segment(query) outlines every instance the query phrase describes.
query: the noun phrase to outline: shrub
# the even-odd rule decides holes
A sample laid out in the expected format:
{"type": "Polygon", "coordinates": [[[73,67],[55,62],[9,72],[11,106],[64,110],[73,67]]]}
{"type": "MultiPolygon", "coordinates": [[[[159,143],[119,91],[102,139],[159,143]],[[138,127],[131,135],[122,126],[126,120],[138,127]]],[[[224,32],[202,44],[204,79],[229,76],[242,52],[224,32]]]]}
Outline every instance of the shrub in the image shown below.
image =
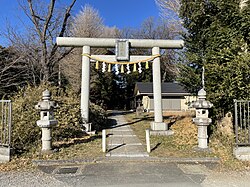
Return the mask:
{"type": "Polygon", "coordinates": [[[197,136],[197,132],[198,130],[196,125],[192,122],[192,118],[190,117],[185,117],[185,118],[178,120],[177,121],[171,128],[174,132],[174,141],[176,145],[180,146],[184,145],[188,145],[192,146],[197,145],[197,140],[198,142],[197,136]]]}
{"type": "Polygon", "coordinates": [[[98,131],[99,131],[107,127],[108,123],[107,122],[107,114],[105,110],[99,106],[92,103],[90,105],[90,115],[89,113],[90,120],[92,124],[92,128],[98,131]]]}
{"type": "MultiPolygon", "coordinates": [[[[41,129],[36,125],[36,121],[40,119],[40,112],[35,109],[35,105],[42,99],[42,92],[47,88],[52,94],[52,100],[56,101],[59,105],[55,112],[55,117],[58,121],[58,125],[52,129],[52,133],[53,141],[61,140],[83,136],[84,134],[80,124],[82,123],[79,101],[80,100],[78,96],[69,90],[63,92],[54,86],[41,85],[36,87],[27,86],[26,88],[20,89],[18,93],[12,98],[13,104],[13,121],[12,140],[12,144],[13,148],[22,152],[31,150],[31,149],[40,145],[41,139],[41,129]]],[[[106,117],[105,112],[101,107],[91,104],[90,111],[90,120],[93,120],[93,127],[100,130],[102,125],[105,125],[106,121],[106,117]]]]}

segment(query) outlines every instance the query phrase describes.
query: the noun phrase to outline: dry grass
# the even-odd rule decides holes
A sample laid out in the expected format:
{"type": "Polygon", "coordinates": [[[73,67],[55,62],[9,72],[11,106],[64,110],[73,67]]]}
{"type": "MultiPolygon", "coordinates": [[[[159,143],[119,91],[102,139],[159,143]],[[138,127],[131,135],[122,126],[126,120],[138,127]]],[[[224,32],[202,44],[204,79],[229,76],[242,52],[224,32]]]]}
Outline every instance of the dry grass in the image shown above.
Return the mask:
{"type": "MultiPolygon", "coordinates": [[[[151,156],[164,157],[173,157],[177,158],[186,157],[190,158],[191,157],[212,157],[216,156],[212,153],[196,151],[194,148],[197,147],[197,128],[192,122],[192,118],[190,117],[194,114],[187,113],[187,112],[183,114],[179,112],[165,112],[164,115],[164,121],[173,125],[170,127],[174,132],[174,136],[151,136],[151,145],[152,149],[151,156]]],[[[139,119],[135,117],[135,114],[130,114],[126,115],[126,119],[130,122],[135,122],[131,126],[134,131],[141,141],[145,144],[145,129],[150,128],[150,122],[153,121],[153,113],[148,113],[150,114],[145,114],[139,119]]]]}
{"type": "MultiPolygon", "coordinates": [[[[169,128],[174,131],[174,135],[170,136],[152,136],[150,137],[152,152],[149,154],[152,156],[174,158],[194,158],[211,157],[215,157],[220,158],[221,162],[219,169],[228,171],[229,170],[242,170],[250,168],[250,162],[243,162],[238,160],[233,156],[234,138],[233,136],[227,136],[229,135],[224,133],[225,129],[219,128],[215,129],[212,135],[210,135],[209,144],[210,152],[205,152],[195,151],[198,144],[197,135],[197,128],[195,124],[193,124],[192,119],[194,117],[194,113],[167,112],[163,114],[164,116],[164,122],[172,124],[169,128]]],[[[153,113],[148,113],[150,114],[145,114],[139,119],[135,117],[135,114],[130,114],[126,115],[126,119],[130,122],[134,122],[131,126],[134,131],[141,141],[145,144],[145,129],[150,128],[150,122],[154,120],[153,117],[153,113]]]]}
{"type": "Polygon", "coordinates": [[[52,154],[48,155],[44,155],[40,153],[40,147],[38,148],[34,148],[34,151],[33,151],[29,153],[13,157],[10,163],[4,163],[0,164],[0,171],[9,171],[16,170],[14,171],[25,170],[30,170],[35,169],[34,165],[32,163],[33,160],[65,160],[70,159],[68,160],[79,159],[87,159],[99,157],[103,157],[104,155],[101,150],[101,135],[96,135],[92,136],[86,136],[82,138],[75,138],[67,141],[55,142],[53,143],[53,147],[58,151],[56,151],[52,154]]]}
{"type": "MultiPolygon", "coordinates": [[[[174,158],[182,158],[184,157],[189,158],[212,157],[218,156],[221,160],[221,165],[222,169],[237,170],[250,167],[250,163],[238,161],[232,154],[233,139],[223,135],[223,130],[216,130],[210,138],[209,146],[212,152],[211,153],[205,152],[199,152],[194,149],[197,145],[197,127],[192,122],[193,114],[187,113],[182,114],[175,112],[164,113],[164,122],[172,124],[170,127],[174,132],[174,136],[151,136],[151,145],[152,151],[150,155],[152,156],[174,158]]],[[[32,164],[32,160],[55,160],[78,159],[86,159],[100,157],[105,157],[101,150],[101,134],[93,136],[86,136],[82,138],[77,138],[59,142],[53,142],[53,147],[58,150],[58,151],[50,155],[42,155],[38,150],[42,149],[39,147],[34,148],[34,150],[27,154],[16,156],[8,163],[0,164],[0,171],[23,170],[30,170],[34,169],[34,165],[32,164]]],[[[139,139],[145,144],[145,129],[150,128],[150,122],[155,120],[154,119],[153,113],[145,113],[138,119],[135,114],[131,113],[125,116],[128,122],[132,123],[131,127],[135,132],[139,139]]]]}
{"type": "Polygon", "coordinates": [[[163,112],[163,115],[165,118],[170,116],[173,117],[181,117],[179,116],[184,117],[194,117],[195,115],[195,111],[193,110],[189,110],[191,111],[167,111],[163,112]]]}

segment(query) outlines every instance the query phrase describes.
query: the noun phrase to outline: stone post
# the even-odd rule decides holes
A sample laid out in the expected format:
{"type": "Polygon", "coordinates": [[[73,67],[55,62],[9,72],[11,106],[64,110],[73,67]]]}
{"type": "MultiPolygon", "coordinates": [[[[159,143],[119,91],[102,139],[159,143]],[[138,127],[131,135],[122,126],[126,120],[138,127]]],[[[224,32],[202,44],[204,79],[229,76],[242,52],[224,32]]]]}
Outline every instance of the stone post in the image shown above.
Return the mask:
{"type": "Polygon", "coordinates": [[[56,125],[58,123],[57,120],[54,119],[53,110],[55,108],[56,108],[55,102],[50,100],[50,96],[51,96],[50,92],[47,90],[45,90],[42,95],[43,95],[43,101],[38,102],[38,104],[34,107],[39,110],[40,110],[40,120],[37,121],[37,125],[42,129],[42,152],[45,153],[51,153],[52,149],[52,138],[51,136],[52,132],[52,127],[56,125]]]}
{"type": "Polygon", "coordinates": [[[147,152],[150,153],[151,152],[150,143],[150,129],[146,129],[146,138],[147,152]]]}
{"type": "Polygon", "coordinates": [[[107,148],[106,143],[106,131],[104,128],[102,131],[102,151],[105,153],[107,149],[106,146],[107,148]]]}

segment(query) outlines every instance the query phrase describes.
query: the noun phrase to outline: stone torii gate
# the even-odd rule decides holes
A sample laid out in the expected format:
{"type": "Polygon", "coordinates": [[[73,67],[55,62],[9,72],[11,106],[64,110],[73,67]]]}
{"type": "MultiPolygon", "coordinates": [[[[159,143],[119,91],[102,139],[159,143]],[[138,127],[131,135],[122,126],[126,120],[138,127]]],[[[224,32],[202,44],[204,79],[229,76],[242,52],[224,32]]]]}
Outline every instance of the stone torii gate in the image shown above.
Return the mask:
{"type": "MultiPolygon", "coordinates": [[[[89,123],[89,99],[90,65],[90,57],[106,59],[114,61],[124,60],[127,61],[138,61],[142,60],[146,58],[150,58],[150,56],[129,56],[129,48],[143,48],[152,49],[152,55],[156,56],[160,54],[160,49],[179,49],[183,48],[184,44],[183,40],[163,40],[141,39],[128,39],[124,40],[111,38],[87,38],[65,37],[57,37],[56,41],[58,46],[71,47],[82,47],[82,53],[86,55],[82,55],[82,69],[81,92],[81,103],[80,105],[82,118],[84,119],[86,123],[89,123]],[[119,46],[119,40],[121,44],[119,48],[123,48],[123,52],[119,53],[123,57],[119,58],[119,54],[114,55],[90,55],[90,48],[116,48],[117,52],[117,43],[119,46]],[[126,45],[123,44],[126,43],[126,45]]],[[[154,105],[154,122],[151,122],[151,129],[153,134],[168,134],[168,125],[163,122],[162,107],[161,84],[160,56],[153,58],[152,68],[153,70],[153,83],[154,105]]]]}

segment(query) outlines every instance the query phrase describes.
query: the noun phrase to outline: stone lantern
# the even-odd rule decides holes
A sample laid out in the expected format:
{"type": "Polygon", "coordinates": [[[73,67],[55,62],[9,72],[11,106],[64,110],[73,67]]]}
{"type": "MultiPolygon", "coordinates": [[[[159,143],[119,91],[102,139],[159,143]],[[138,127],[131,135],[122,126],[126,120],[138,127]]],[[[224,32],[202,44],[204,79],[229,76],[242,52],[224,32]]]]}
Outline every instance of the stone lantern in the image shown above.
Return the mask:
{"type": "Polygon", "coordinates": [[[139,98],[137,102],[138,105],[136,109],[136,115],[137,117],[141,117],[144,110],[142,105],[141,107],[142,102],[139,98]]]}
{"type": "Polygon", "coordinates": [[[55,102],[50,100],[51,94],[47,89],[42,93],[42,101],[38,102],[38,104],[34,107],[39,110],[40,110],[40,120],[37,121],[37,125],[42,129],[42,152],[45,153],[50,153],[52,149],[52,136],[51,138],[52,131],[52,127],[56,125],[58,122],[58,121],[54,119],[53,110],[53,109],[57,107],[55,103],[55,102]]]}
{"type": "Polygon", "coordinates": [[[208,148],[207,143],[208,136],[207,133],[207,126],[213,121],[208,117],[209,111],[208,113],[208,109],[212,107],[213,105],[212,103],[206,100],[206,92],[203,87],[198,93],[198,100],[193,103],[192,106],[192,107],[196,109],[196,118],[193,118],[193,122],[198,126],[198,148],[202,149],[206,149],[208,148]]]}

